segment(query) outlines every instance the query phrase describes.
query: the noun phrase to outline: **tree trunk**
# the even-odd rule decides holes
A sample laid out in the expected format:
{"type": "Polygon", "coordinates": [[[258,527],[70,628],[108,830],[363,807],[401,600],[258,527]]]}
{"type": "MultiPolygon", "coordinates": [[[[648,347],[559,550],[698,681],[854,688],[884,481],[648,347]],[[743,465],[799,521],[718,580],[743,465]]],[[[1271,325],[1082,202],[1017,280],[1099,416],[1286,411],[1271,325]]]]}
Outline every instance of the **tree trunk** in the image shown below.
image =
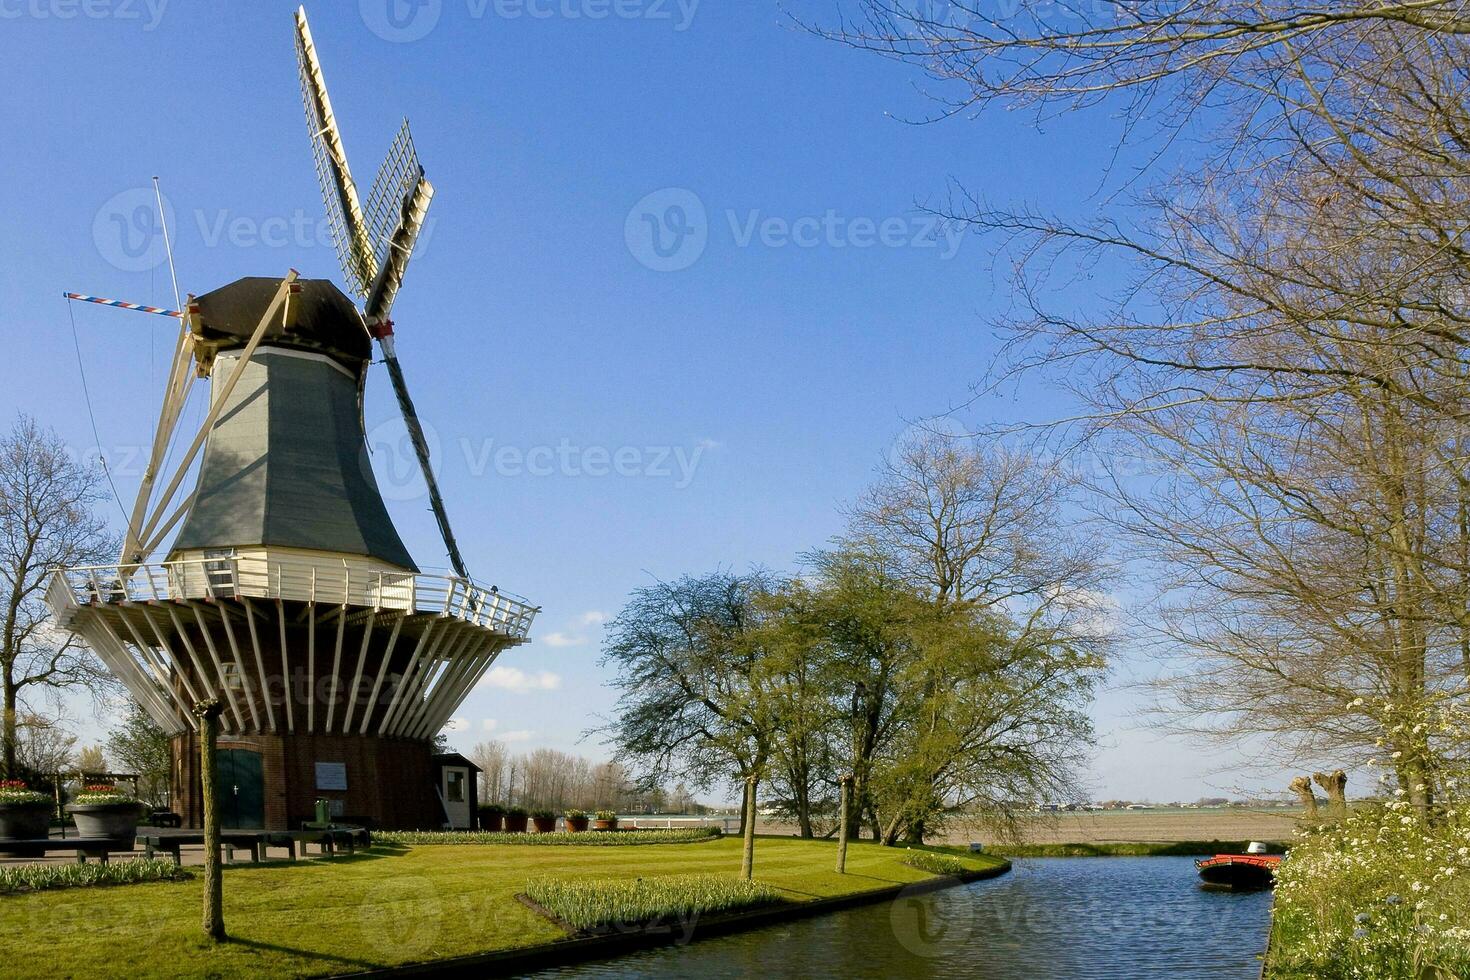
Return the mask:
{"type": "Polygon", "coordinates": [[[1313,780],[1325,791],[1328,801],[1328,807],[1332,818],[1340,820],[1347,816],[1347,806],[1345,796],[1345,788],[1347,780],[1345,772],[1339,769],[1330,774],[1318,772],[1313,775],[1313,780]]]}
{"type": "Polygon", "coordinates": [[[838,854],[836,864],[836,873],[845,874],[845,866],[848,844],[851,803],[851,790],[853,781],[851,775],[843,778],[841,782],[839,808],[839,825],[838,854]]]}
{"type": "Polygon", "coordinates": [[[814,837],[811,809],[810,775],[808,765],[803,764],[795,768],[792,787],[800,838],[809,839],[814,837]]]}
{"type": "Polygon", "coordinates": [[[4,680],[3,722],[0,726],[0,741],[3,741],[3,774],[6,779],[18,778],[18,774],[16,761],[17,749],[17,691],[7,670],[4,680]]]}
{"type": "Polygon", "coordinates": [[[742,868],[741,877],[749,881],[753,876],[754,844],[754,833],[756,813],[757,780],[755,776],[750,776],[746,780],[744,814],[742,868]]]}
{"type": "Polygon", "coordinates": [[[222,874],[220,844],[220,819],[216,801],[216,764],[218,729],[218,720],[222,707],[218,699],[197,704],[195,711],[200,720],[200,776],[204,821],[204,853],[205,883],[203,917],[203,928],[206,936],[217,942],[226,938],[222,906],[222,874]]]}
{"type": "Polygon", "coordinates": [[[1310,822],[1316,822],[1319,818],[1319,813],[1316,798],[1312,790],[1310,777],[1300,776],[1292,780],[1290,787],[1300,800],[1304,809],[1304,819],[1310,822]]]}

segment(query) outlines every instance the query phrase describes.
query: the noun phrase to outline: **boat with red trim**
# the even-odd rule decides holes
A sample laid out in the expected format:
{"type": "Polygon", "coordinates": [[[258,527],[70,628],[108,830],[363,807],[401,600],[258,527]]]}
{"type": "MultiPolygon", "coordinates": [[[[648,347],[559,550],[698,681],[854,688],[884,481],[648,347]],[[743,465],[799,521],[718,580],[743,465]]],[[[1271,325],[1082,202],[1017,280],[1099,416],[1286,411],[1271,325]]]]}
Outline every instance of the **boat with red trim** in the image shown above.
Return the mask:
{"type": "Polygon", "coordinates": [[[1206,887],[1234,890],[1259,890],[1273,887],[1275,871],[1283,859],[1282,855],[1265,854],[1265,845],[1252,841],[1247,854],[1217,854],[1212,857],[1196,861],[1196,867],[1206,887]]]}

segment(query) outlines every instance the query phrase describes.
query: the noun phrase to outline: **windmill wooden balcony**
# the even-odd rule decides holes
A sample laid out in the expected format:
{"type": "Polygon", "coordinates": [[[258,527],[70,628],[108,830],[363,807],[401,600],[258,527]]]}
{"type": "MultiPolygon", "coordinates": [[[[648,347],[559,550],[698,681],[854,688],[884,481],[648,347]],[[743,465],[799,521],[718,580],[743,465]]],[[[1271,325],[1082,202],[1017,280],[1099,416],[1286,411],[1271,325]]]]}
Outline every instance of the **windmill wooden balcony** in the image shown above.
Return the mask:
{"type": "Polygon", "coordinates": [[[428,740],[438,733],[503,650],[525,642],[538,608],[517,596],[461,578],[364,567],[352,559],[275,552],[208,559],[56,570],[46,597],[59,626],[80,634],[162,727],[174,734],[195,729],[192,704],[210,696],[227,702],[223,723],[230,732],[368,735],[428,740]]]}

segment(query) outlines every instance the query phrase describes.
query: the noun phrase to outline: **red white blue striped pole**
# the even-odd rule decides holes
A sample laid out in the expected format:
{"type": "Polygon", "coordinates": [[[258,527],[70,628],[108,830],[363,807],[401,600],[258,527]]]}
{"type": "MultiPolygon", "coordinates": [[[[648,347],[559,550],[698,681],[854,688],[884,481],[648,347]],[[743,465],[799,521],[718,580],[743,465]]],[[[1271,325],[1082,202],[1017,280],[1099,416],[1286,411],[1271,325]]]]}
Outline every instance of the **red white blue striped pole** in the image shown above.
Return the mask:
{"type": "Polygon", "coordinates": [[[68,300],[81,301],[151,314],[161,315],[178,318],[183,316],[182,312],[127,302],[118,300],[67,292],[63,294],[68,300]]]}

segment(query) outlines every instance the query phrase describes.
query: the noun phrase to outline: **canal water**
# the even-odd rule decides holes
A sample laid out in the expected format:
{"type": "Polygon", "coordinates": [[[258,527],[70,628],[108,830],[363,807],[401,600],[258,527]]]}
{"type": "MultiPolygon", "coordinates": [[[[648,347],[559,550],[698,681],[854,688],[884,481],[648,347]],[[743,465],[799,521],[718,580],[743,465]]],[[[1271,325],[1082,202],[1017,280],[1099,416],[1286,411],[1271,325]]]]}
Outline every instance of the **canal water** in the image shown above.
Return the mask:
{"type": "Polygon", "coordinates": [[[1012,872],[999,878],[739,934],[548,971],[542,977],[614,978],[875,977],[929,978],[966,976],[1044,980],[1080,978],[1257,978],[1268,931],[1271,893],[1235,893],[1201,890],[1191,857],[1017,859],[1012,872]]]}

